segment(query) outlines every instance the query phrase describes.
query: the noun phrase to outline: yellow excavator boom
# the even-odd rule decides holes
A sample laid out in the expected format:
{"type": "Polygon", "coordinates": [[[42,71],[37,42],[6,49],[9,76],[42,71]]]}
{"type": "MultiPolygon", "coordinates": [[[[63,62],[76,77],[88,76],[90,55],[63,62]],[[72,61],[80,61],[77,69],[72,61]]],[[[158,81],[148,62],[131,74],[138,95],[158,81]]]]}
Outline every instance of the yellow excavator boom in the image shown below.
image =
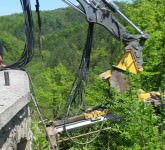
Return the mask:
{"type": "Polygon", "coordinates": [[[131,51],[129,50],[127,50],[122,58],[121,57],[117,65],[115,66],[113,66],[119,69],[124,71],[128,71],[132,73],[137,74],[137,73],[142,71],[143,69],[142,68],[140,69],[137,68],[135,60],[133,55],[131,51]]]}
{"type": "MultiPolygon", "coordinates": [[[[122,71],[126,71],[136,74],[144,70],[142,68],[140,69],[137,68],[135,60],[133,55],[131,51],[129,50],[127,50],[122,58],[120,58],[117,64],[118,65],[113,65],[114,70],[115,68],[122,71]]],[[[112,71],[110,70],[105,71],[104,73],[102,73],[99,75],[101,79],[106,80],[110,78],[112,74],[112,71]]]]}

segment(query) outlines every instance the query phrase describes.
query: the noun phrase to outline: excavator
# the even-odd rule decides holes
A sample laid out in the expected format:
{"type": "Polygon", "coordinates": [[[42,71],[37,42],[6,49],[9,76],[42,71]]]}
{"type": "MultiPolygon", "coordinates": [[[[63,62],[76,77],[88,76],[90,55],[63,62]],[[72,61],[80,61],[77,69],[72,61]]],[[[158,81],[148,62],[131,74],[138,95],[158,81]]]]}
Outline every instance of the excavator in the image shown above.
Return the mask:
{"type": "MultiPolygon", "coordinates": [[[[93,22],[99,24],[103,26],[111,32],[111,34],[119,40],[123,42],[124,46],[124,56],[122,56],[119,60],[117,64],[112,66],[112,70],[108,70],[105,72],[100,74],[99,77],[104,80],[108,81],[108,84],[119,92],[124,92],[129,89],[129,84],[126,78],[127,78],[125,74],[122,72],[129,72],[134,74],[138,74],[139,72],[143,71],[142,65],[143,63],[142,52],[142,48],[145,42],[149,37],[149,35],[144,33],[135,25],[120,11],[118,6],[113,2],[109,0],[91,0],[87,1],[81,0],[77,0],[80,4],[85,9],[85,13],[88,22],[93,22]],[[138,34],[137,35],[133,35],[129,33],[124,28],[116,19],[114,16],[116,14],[123,18],[126,21],[136,30],[138,34]]],[[[153,103],[155,107],[161,106],[160,105],[160,101],[159,101],[161,96],[160,92],[155,92],[153,91],[148,93],[141,89],[139,89],[137,93],[137,94],[139,101],[142,101],[148,103],[153,103]]],[[[68,4],[77,10],[77,8],[67,1],[66,1],[68,4]]],[[[80,10],[79,11],[82,13],[80,10]]]]}
{"type": "MultiPolygon", "coordinates": [[[[75,100],[78,92],[82,97],[81,85],[85,80],[88,73],[91,48],[92,34],[94,24],[98,24],[104,27],[117,39],[123,43],[124,47],[124,57],[120,59],[117,65],[113,66],[113,70],[109,70],[99,76],[106,80],[108,79],[111,86],[115,87],[119,92],[123,91],[129,88],[127,81],[123,76],[122,71],[128,71],[136,74],[143,71],[142,63],[143,65],[142,51],[145,41],[149,38],[148,34],[144,33],[132,22],[122,13],[117,5],[113,2],[109,0],[75,0],[79,5],[75,5],[72,1],[68,0],[62,0],[67,4],[75,10],[83,15],[86,19],[89,24],[89,30],[88,30],[86,47],[81,61],[80,70],[80,74],[77,81],[70,94],[68,99],[71,99],[67,108],[67,113],[64,119],[55,121],[50,121],[47,125],[40,114],[42,122],[46,128],[47,139],[48,139],[50,145],[53,150],[58,149],[58,143],[63,142],[70,140],[78,144],[85,144],[86,145],[93,141],[98,136],[101,131],[111,129],[109,128],[102,129],[103,122],[99,130],[80,135],[79,136],[71,137],[68,131],[72,131],[78,129],[108,120],[112,121],[121,119],[121,117],[114,114],[111,111],[107,110],[102,106],[97,106],[87,109],[84,113],[80,114],[70,117],[69,113],[71,106],[75,100]],[[116,16],[120,17],[126,21],[138,34],[130,34],[122,25],[118,20],[116,16]],[[88,140],[84,143],[81,143],[73,140],[76,138],[82,137],[91,134],[97,134],[92,140],[88,140]],[[59,136],[62,132],[66,133],[68,137],[67,139],[59,140],[59,136]]],[[[32,50],[33,48],[33,43],[32,24],[30,7],[24,7],[24,12],[26,16],[26,26],[27,42],[25,49],[32,50]]],[[[14,64],[6,67],[14,68],[26,65],[31,59],[31,55],[29,53],[25,53],[20,60],[14,64]],[[26,58],[26,62],[25,59],[22,58],[26,58]]],[[[143,90],[139,90],[139,98],[145,101],[146,97],[152,98],[154,96],[160,96],[160,93],[154,92],[147,94],[143,90]]],[[[24,0],[22,4],[25,6],[29,5],[29,1],[24,0]]],[[[39,109],[37,102],[36,107],[39,114],[41,113],[39,109]]]]}
{"type": "MultiPolygon", "coordinates": [[[[124,57],[120,58],[117,64],[112,66],[112,70],[109,70],[101,74],[100,73],[100,78],[104,80],[107,80],[111,86],[115,88],[118,92],[123,92],[127,90],[128,90],[129,86],[127,79],[126,81],[126,76],[122,73],[127,71],[133,73],[133,74],[137,74],[143,70],[142,63],[143,65],[142,51],[145,41],[149,38],[148,34],[144,33],[132,22],[122,13],[117,5],[113,2],[109,0],[77,0],[81,7],[76,7],[72,2],[68,0],[64,0],[67,4],[85,16],[88,22],[90,22],[95,23],[101,25],[107,29],[117,40],[122,41],[123,45],[124,45],[123,50],[124,48],[124,57]],[[123,19],[134,28],[137,33],[138,34],[130,34],[122,25],[117,19],[116,16],[119,18],[119,17],[123,19]]],[[[140,95],[140,90],[139,93],[140,95]]]]}
{"type": "MultiPolygon", "coordinates": [[[[143,33],[139,28],[124,15],[116,4],[110,0],[76,0],[77,4],[70,0],[62,0],[69,6],[84,16],[89,24],[97,24],[102,26],[112,34],[117,40],[122,41],[123,45],[124,55],[119,61],[117,65],[112,66],[113,69],[100,74],[100,78],[108,81],[111,86],[115,88],[118,92],[122,92],[126,91],[129,87],[126,77],[123,73],[127,71],[132,73],[137,74],[143,70],[142,63],[143,65],[142,50],[145,42],[149,37],[148,33],[143,33]],[[132,34],[127,31],[119,21],[118,17],[123,19],[135,30],[137,34],[132,34]]],[[[77,143],[73,139],[78,137],[70,137],[67,131],[73,130],[95,124],[95,123],[102,122],[105,120],[112,120],[118,117],[109,111],[105,110],[99,106],[97,106],[87,110],[85,113],[78,115],[70,117],[67,116],[67,119],[54,121],[47,124],[47,130],[49,141],[53,147],[57,149],[57,145],[58,141],[57,138],[57,134],[61,133],[65,131],[69,137],[66,141],[69,139],[77,143]]],[[[146,99],[151,98],[155,96],[160,97],[160,92],[145,93],[143,90],[139,90],[139,94],[138,96],[142,101],[146,101],[146,99]]],[[[89,55],[91,47],[91,40],[90,34],[91,30],[88,30],[87,42],[87,46],[88,52],[85,52],[84,55],[89,55]]],[[[84,80],[83,76],[81,76],[76,85],[73,89],[73,93],[79,92],[79,90],[76,91],[81,83],[81,80],[84,80]]],[[[89,68],[89,60],[90,58],[86,56],[81,61],[81,65],[84,59],[88,60],[85,65],[89,68]]],[[[75,94],[71,94],[70,98],[74,98],[70,102],[71,105],[75,98],[75,94]]],[[[83,74],[88,71],[83,70],[84,66],[79,67],[83,69],[79,72],[83,74]]],[[[68,109],[68,113],[71,106],[69,104],[68,109]]],[[[82,142],[77,144],[83,144],[82,142]]],[[[90,143],[89,142],[84,144],[90,143]]]]}
{"type": "MultiPolygon", "coordinates": [[[[148,33],[144,33],[132,22],[121,12],[119,8],[115,3],[110,0],[77,0],[77,1],[80,5],[80,7],[75,6],[71,1],[67,0],[62,0],[74,9],[79,12],[86,17],[86,20],[90,23],[95,23],[100,25],[106,28],[117,40],[122,41],[123,45],[124,55],[119,60],[117,64],[112,66],[112,70],[109,70],[99,75],[101,79],[108,81],[108,84],[119,92],[124,92],[129,89],[129,83],[126,76],[125,72],[128,72],[133,74],[137,74],[143,70],[142,63],[143,65],[142,50],[145,42],[149,37],[148,33]],[[129,25],[133,27],[137,34],[130,34],[122,25],[118,20],[117,17],[119,17],[125,20],[129,25]]],[[[160,92],[155,92],[153,91],[148,93],[141,89],[139,89],[137,93],[137,96],[139,100],[148,104],[152,104],[155,108],[160,107],[161,103],[160,101],[161,97],[161,96],[160,92]]]]}

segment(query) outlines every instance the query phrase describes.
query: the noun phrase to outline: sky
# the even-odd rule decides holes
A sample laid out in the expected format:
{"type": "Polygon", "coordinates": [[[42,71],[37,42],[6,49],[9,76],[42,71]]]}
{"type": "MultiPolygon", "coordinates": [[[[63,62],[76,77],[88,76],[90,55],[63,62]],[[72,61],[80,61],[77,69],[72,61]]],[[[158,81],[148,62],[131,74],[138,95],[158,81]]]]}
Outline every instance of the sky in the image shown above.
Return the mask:
{"type": "MultiPolygon", "coordinates": [[[[22,12],[21,3],[20,5],[20,0],[0,0],[0,16],[9,15],[14,13],[18,13],[22,12]]],[[[40,9],[43,10],[51,10],[59,8],[63,8],[67,6],[62,0],[39,0],[40,4],[40,9]]],[[[31,6],[32,10],[36,10],[35,9],[36,0],[30,0],[31,2],[31,6]]]]}
{"type": "MultiPolygon", "coordinates": [[[[20,5],[20,0],[0,0],[0,16],[9,15],[15,13],[20,13],[22,12],[21,3],[20,5]]],[[[67,7],[67,5],[61,0],[39,0],[40,4],[40,10],[52,10],[54,9],[67,7]]],[[[31,4],[32,10],[36,10],[35,9],[36,0],[30,0],[31,4]]],[[[69,0],[71,1],[75,3],[75,0],[69,0]]],[[[114,0],[117,1],[124,1],[122,0],[114,0]]]]}

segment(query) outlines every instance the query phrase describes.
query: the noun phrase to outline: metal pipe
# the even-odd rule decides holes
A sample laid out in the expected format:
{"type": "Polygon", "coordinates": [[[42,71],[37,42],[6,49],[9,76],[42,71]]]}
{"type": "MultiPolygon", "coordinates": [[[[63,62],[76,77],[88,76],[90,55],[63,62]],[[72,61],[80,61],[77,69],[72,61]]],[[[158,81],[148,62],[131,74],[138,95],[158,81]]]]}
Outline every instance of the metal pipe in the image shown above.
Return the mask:
{"type": "Polygon", "coordinates": [[[118,9],[119,10],[116,10],[128,23],[138,32],[141,34],[145,34],[131,21],[118,9]]]}
{"type": "Polygon", "coordinates": [[[113,2],[109,0],[103,0],[109,7],[109,8],[114,10],[115,11],[123,18],[132,26],[135,30],[141,34],[145,34],[131,21],[120,11],[118,6],[113,2]]]}
{"type": "MultiPolygon", "coordinates": [[[[76,136],[70,138],[74,139],[77,138],[82,138],[80,137],[86,136],[92,134],[99,133],[97,132],[113,129],[110,127],[105,128],[100,130],[98,130],[91,132],[90,132],[76,136]]],[[[69,141],[71,139],[69,138],[65,138],[67,139],[63,139],[56,142],[58,143],[65,142],[65,141],[69,141]]]]}
{"type": "Polygon", "coordinates": [[[112,121],[113,120],[120,119],[120,117],[114,114],[111,113],[104,116],[101,116],[97,118],[96,118],[93,120],[90,119],[77,121],[71,123],[65,124],[63,124],[59,126],[55,127],[56,128],[56,132],[59,133],[61,133],[65,131],[66,130],[72,130],[85,127],[88,126],[101,122],[108,120],[112,121]],[[65,129],[64,127],[65,125],[65,129]]]}
{"type": "Polygon", "coordinates": [[[61,0],[71,7],[85,16],[87,15],[80,9],[78,7],[68,0],[61,0]]]}

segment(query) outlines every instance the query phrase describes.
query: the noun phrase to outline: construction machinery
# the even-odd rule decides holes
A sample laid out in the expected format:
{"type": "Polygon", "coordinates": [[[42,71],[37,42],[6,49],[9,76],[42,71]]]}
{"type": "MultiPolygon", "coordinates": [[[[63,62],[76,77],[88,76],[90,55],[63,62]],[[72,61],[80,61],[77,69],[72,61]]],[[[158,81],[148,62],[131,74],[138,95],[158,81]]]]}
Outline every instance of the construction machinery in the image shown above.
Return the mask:
{"type": "MultiPolygon", "coordinates": [[[[59,144],[58,135],[63,132],[66,132],[69,138],[64,140],[65,141],[69,139],[73,141],[73,139],[95,133],[99,134],[103,130],[107,130],[102,128],[103,123],[99,130],[74,137],[69,136],[68,132],[76,129],[92,125],[107,120],[113,121],[114,120],[119,120],[124,116],[118,116],[114,114],[105,108],[101,106],[94,107],[81,114],[69,117],[69,113],[71,106],[75,100],[78,92],[82,98],[81,85],[85,80],[88,73],[91,48],[92,34],[93,28],[93,24],[98,24],[104,27],[116,38],[123,43],[124,47],[124,57],[120,59],[117,65],[113,66],[113,70],[109,70],[99,76],[103,79],[108,79],[111,85],[116,88],[119,92],[124,91],[129,88],[129,86],[125,76],[123,76],[122,71],[128,71],[137,74],[143,70],[142,64],[143,64],[142,52],[142,48],[145,42],[149,37],[149,35],[144,33],[132,22],[121,12],[119,8],[116,4],[109,0],[76,0],[79,4],[78,6],[69,0],[62,0],[66,3],[81,14],[86,17],[87,22],[89,23],[89,27],[86,46],[81,62],[80,68],[81,68],[79,77],[75,83],[75,87],[71,91],[69,98],[70,99],[65,118],[56,121],[52,121],[45,125],[45,123],[43,119],[38,105],[34,99],[34,103],[40,115],[42,122],[46,128],[47,137],[52,149],[58,149],[58,142],[59,144]],[[130,34],[122,25],[115,16],[118,16],[125,20],[138,34],[130,34]]],[[[34,30],[27,30],[32,28],[32,23],[29,21],[26,28],[27,32],[27,45],[26,49],[31,52],[33,48],[33,34],[29,34],[34,30]]],[[[26,52],[19,61],[12,65],[7,67],[13,68],[25,66],[31,59],[31,53],[26,52]]],[[[160,93],[146,93],[139,89],[139,97],[143,102],[146,98],[150,99],[156,96],[160,97],[160,93]]],[[[31,20],[31,13],[25,13],[27,16],[27,22],[29,17],[31,20]]],[[[80,144],[87,144],[93,141],[93,139],[84,143],[77,143],[80,144]]],[[[24,5],[27,4],[28,0],[24,0],[24,5]]],[[[28,7],[24,7],[25,10],[28,7]]]]}
{"type": "MultiPolygon", "coordinates": [[[[119,116],[112,113],[112,112],[101,106],[97,106],[89,109],[83,113],[73,116],[69,116],[70,109],[72,104],[76,101],[76,96],[82,97],[82,85],[86,79],[88,73],[92,39],[93,25],[98,24],[104,27],[117,39],[123,43],[124,48],[124,57],[120,59],[117,65],[113,66],[113,70],[110,70],[99,76],[104,79],[109,79],[111,86],[115,87],[119,92],[124,91],[129,88],[129,86],[125,76],[123,76],[122,71],[127,71],[137,74],[143,70],[142,63],[143,65],[142,50],[145,42],[149,37],[149,35],[144,33],[132,22],[121,12],[119,8],[116,4],[109,0],[76,0],[79,5],[75,5],[72,1],[68,0],[62,0],[66,3],[84,16],[89,24],[86,46],[83,55],[80,66],[80,73],[78,78],[75,82],[75,85],[71,91],[68,99],[70,99],[66,115],[61,120],[51,121],[46,125],[44,121],[35,97],[33,97],[35,105],[39,114],[41,121],[46,128],[45,130],[50,144],[52,149],[58,149],[59,138],[58,135],[65,131],[68,136],[68,139],[64,139],[64,141],[69,140],[73,140],[75,138],[81,137],[95,133],[97,133],[96,138],[102,130],[108,130],[111,128],[104,129],[102,128],[103,124],[101,124],[100,129],[96,131],[84,134],[77,136],[71,138],[67,131],[73,131],[73,130],[85,127],[108,120],[112,121],[116,120],[120,120],[124,116],[119,116]],[[118,20],[116,16],[120,17],[126,21],[138,34],[130,34],[122,25],[118,20]]],[[[31,34],[33,30],[28,30],[31,29],[32,25],[29,20],[27,24],[27,39],[27,47],[24,48],[31,52],[33,48],[33,34],[31,34]]],[[[13,68],[25,66],[31,59],[31,53],[25,53],[19,61],[12,65],[7,67],[13,68]]],[[[159,93],[154,93],[146,94],[141,89],[139,97],[143,100],[147,98],[152,98],[152,96],[159,96],[159,93]],[[143,95],[142,97],[141,92],[143,95]]],[[[78,143],[79,144],[88,144],[93,141],[94,137],[93,139],[88,141],[84,143],[78,143]]],[[[27,15],[26,19],[31,18],[31,13],[24,13],[27,15]]],[[[24,0],[24,6],[29,0],[24,0]]],[[[26,10],[26,6],[24,9],[26,10]]]]}
{"type": "Polygon", "coordinates": [[[120,72],[129,70],[128,71],[136,74],[142,71],[143,69],[142,65],[143,63],[142,52],[142,48],[145,42],[149,37],[149,35],[144,33],[132,22],[122,13],[117,5],[113,2],[109,0],[77,0],[81,7],[78,7],[74,5],[71,1],[67,0],[62,0],[65,2],[70,6],[85,16],[88,22],[93,23],[95,23],[101,25],[107,29],[110,33],[120,41],[122,41],[122,42],[124,46],[124,56],[121,58],[116,66],[113,66],[113,70],[109,70],[99,76],[103,79],[108,79],[112,87],[114,87],[120,92],[127,90],[129,86],[125,78],[127,78],[120,72]],[[131,25],[137,33],[138,34],[130,34],[122,25],[117,19],[117,17],[124,19],[127,23],[131,25]]]}
{"type": "MultiPolygon", "coordinates": [[[[86,45],[81,61],[80,68],[80,73],[78,78],[75,82],[75,86],[73,86],[69,96],[70,101],[68,106],[66,115],[64,119],[53,122],[50,122],[47,126],[47,131],[52,147],[57,148],[57,135],[64,131],[73,130],[77,128],[80,128],[88,126],[98,122],[102,122],[105,120],[110,120],[116,118],[118,119],[118,116],[117,116],[103,108],[98,107],[92,108],[90,112],[86,112],[80,115],[76,115],[71,117],[70,118],[69,113],[71,109],[71,105],[76,101],[76,96],[80,93],[80,97],[82,97],[81,84],[83,84],[82,82],[86,80],[86,76],[88,73],[92,39],[93,25],[98,24],[104,27],[117,39],[123,43],[124,47],[124,59],[122,58],[119,62],[117,66],[113,66],[115,71],[108,71],[100,76],[105,79],[110,78],[116,83],[111,82],[114,86],[119,87],[119,91],[124,91],[127,87],[127,82],[120,73],[115,70],[124,70],[124,71],[128,70],[136,74],[143,70],[142,64],[143,64],[142,52],[142,48],[145,42],[149,37],[149,35],[144,33],[132,22],[122,13],[117,5],[113,2],[109,0],[76,0],[78,3],[78,5],[69,0],[62,0],[67,4],[75,10],[85,16],[89,26],[86,45]],[[126,21],[138,34],[130,34],[122,25],[118,20],[116,16],[120,17],[126,21]]],[[[73,137],[71,137],[67,134],[70,140],[73,140],[73,137]]],[[[89,140],[87,143],[83,143],[85,144],[89,143],[89,140]]],[[[83,144],[82,142],[78,144],[83,144]]]]}
{"type": "Polygon", "coordinates": [[[62,0],[74,9],[79,12],[86,17],[87,22],[90,23],[98,24],[106,28],[117,40],[122,41],[124,48],[123,46],[124,52],[124,57],[120,58],[117,64],[112,66],[112,70],[109,70],[101,74],[100,73],[100,78],[106,80],[108,80],[109,84],[113,87],[119,92],[123,92],[129,89],[129,84],[127,80],[127,76],[122,73],[127,71],[136,74],[144,70],[142,66],[143,62],[142,53],[142,49],[146,40],[149,38],[149,34],[144,33],[132,22],[121,12],[119,8],[115,3],[110,0],[76,0],[79,4],[78,6],[73,3],[72,1],[68,0],[62,0]],[[130,34],[123,26],[119,21],[118,17],[122,18],[126,22],[135,30],[137,34],[130,34]]]}

